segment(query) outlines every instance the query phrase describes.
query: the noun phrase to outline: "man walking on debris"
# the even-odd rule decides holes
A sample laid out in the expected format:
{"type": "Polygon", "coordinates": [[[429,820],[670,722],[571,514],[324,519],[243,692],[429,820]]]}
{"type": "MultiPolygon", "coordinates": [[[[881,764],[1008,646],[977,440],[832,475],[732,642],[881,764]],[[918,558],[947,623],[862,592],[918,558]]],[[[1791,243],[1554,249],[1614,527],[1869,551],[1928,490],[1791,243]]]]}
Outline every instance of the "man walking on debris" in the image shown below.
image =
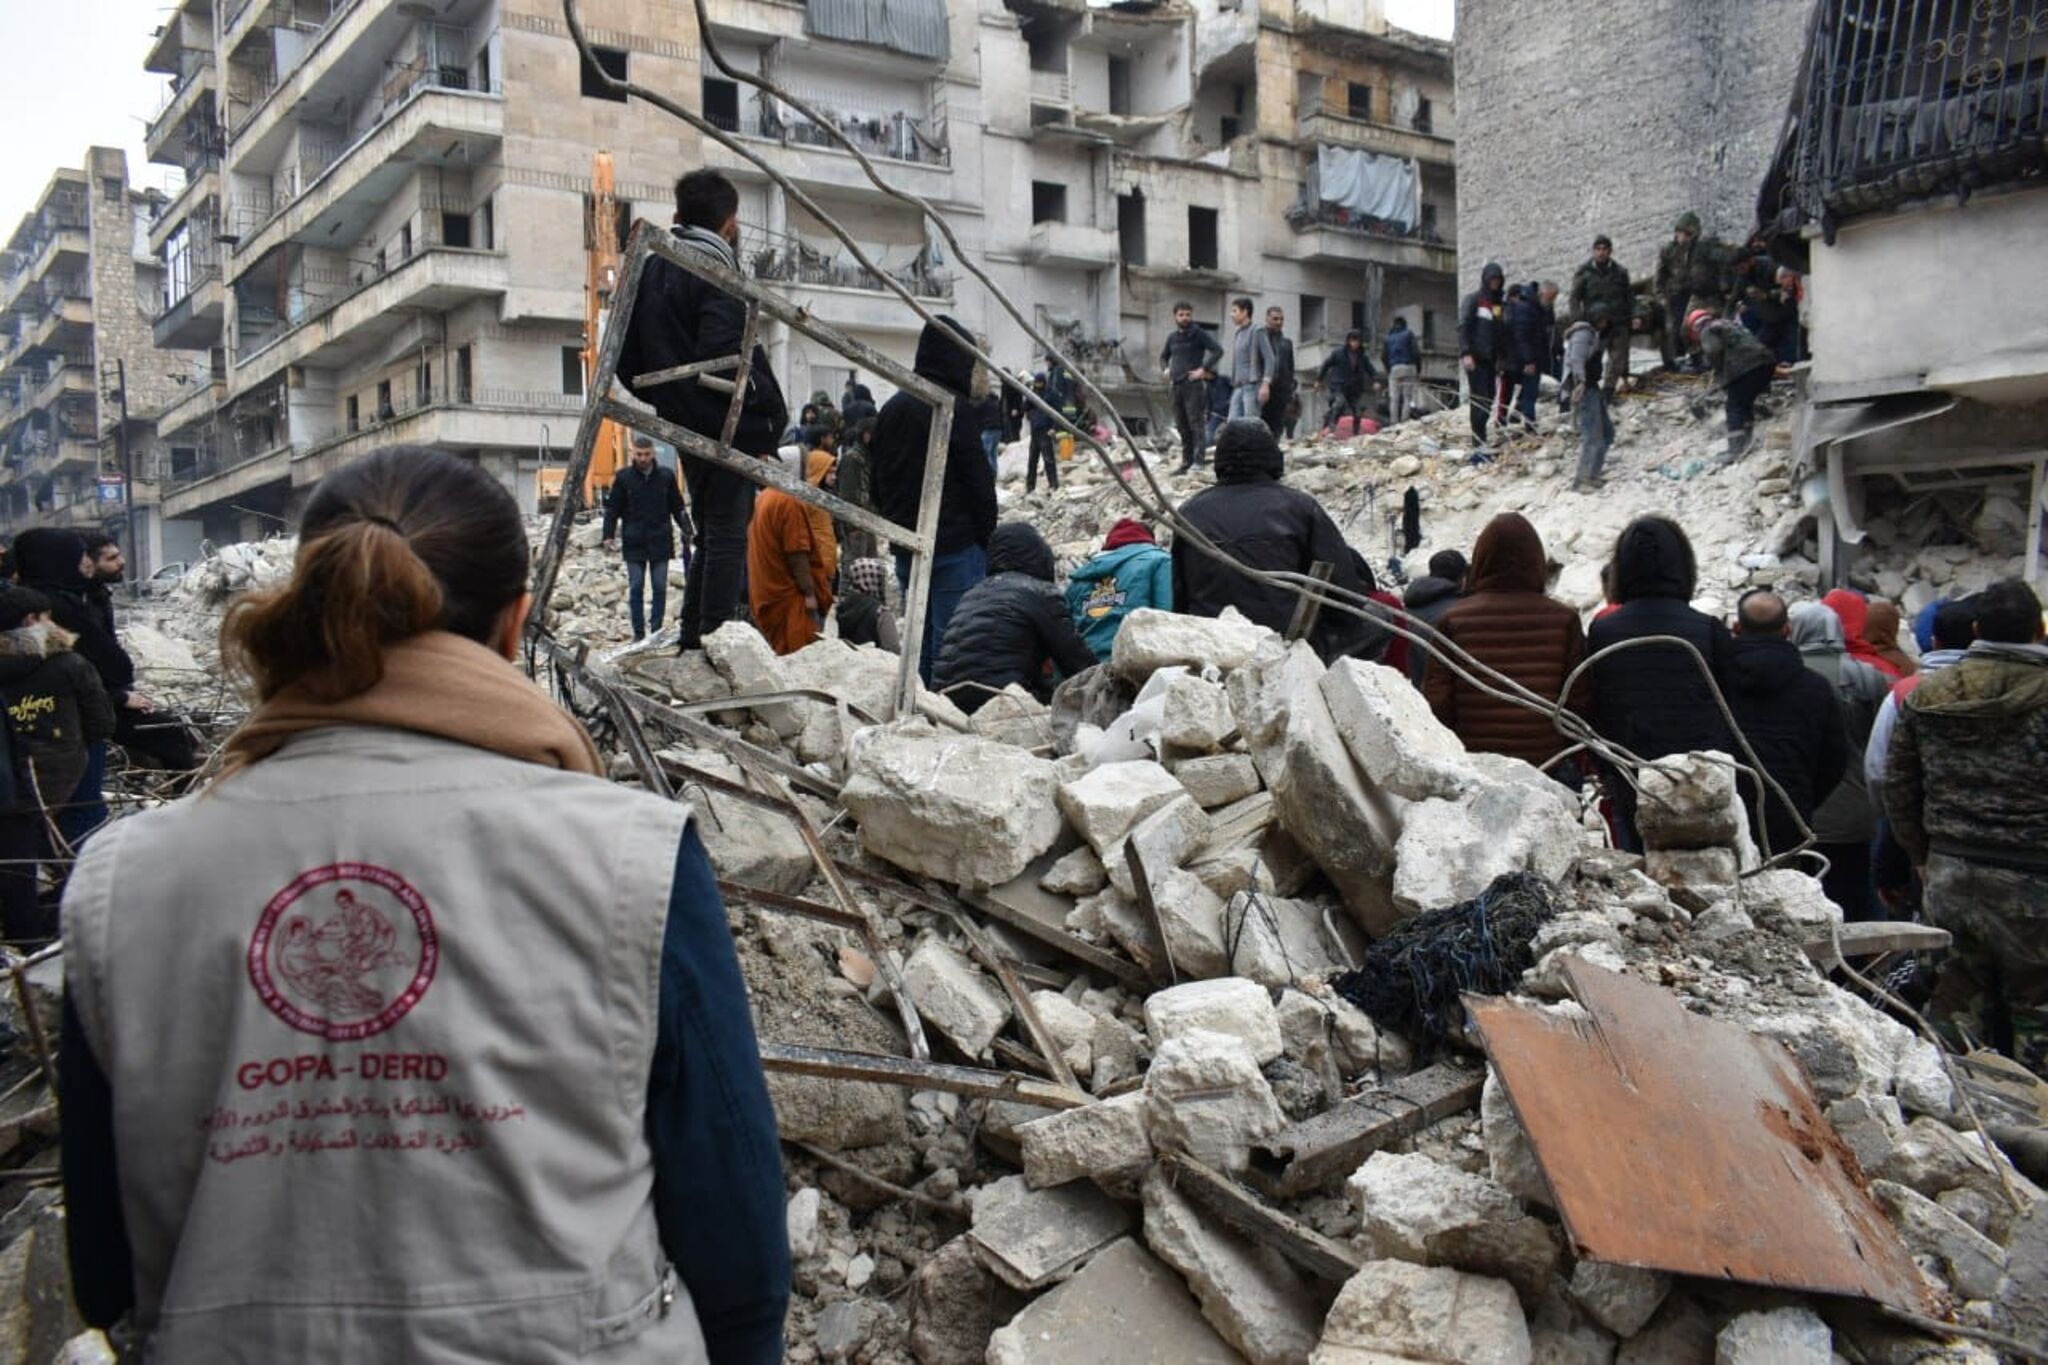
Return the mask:
{"type": "Polygon", "coordinates": [[[1293,342],[1284,334],[1285,318],[1283,309],[1274,305],[1266,310],[1264,328],[1255,336],[1260,382],[1258,392],[1259,416],[1273,432],[1280,433],[1287,424],[1286,411],[1295,394],[1296,382],[1293,342]]]}
{"type": "Polygon", "coordinates": [[[1603,369],[1611,350],[1606,341],[1616,329],[1607,302],[1597,301],[1566,331],[1564,387],[1577,415],[1578,457],[1573,490],[1582,493],[1594,492],[1603,481],[1604,462],[1616,432],[1607,406],[1608,391],[1603,384],[1603,369]]]}
{"type": "Polygon", "coordinates": [[[1611,402],[1621,382],[1629,378],[1630,322],[1633,316],[1633,297],[1628,270],[1613,258],[1611,239],[1603,233],[1594,239],[1590,258],[1575,271],[1570,297],[1570,310],[1575,320],[1588,320],[1594,305],[1605,304],[1611,328],[1602,335],[1603,355],[1601,386],[1603,397],[1611,402]]]}
{"type": "Polygon", "coordinates": [[[670,563],[676,550],[671,525],[687,539],[691,528],[674,475],[658,466],[652,438],[635,432],[632,441],[630,464],[616,475],[605,503],[602,533],[605,549],[610,549],[617,538],[627,568],[629,617],[635,641],[660,632],[664,618],[670,563]],[[645,587],[652,578],[652,627],[644,611],[645,587]]]}
{"type": "MultiPolygon", "coordinates": [[[[950,317],[940,316],[922,328],[914,359],[913,371],[954,396],[923,639],[913,643],[919,651],[919,671],[928,687],[949,620],[962,596],[986,575],[986,547],[997,520],[995,478],[979,442],[973,398],[979,366],[965,340],[969,333],[950,317]]],[[[897,391],[881,409],[871,445],[870,483],[879,512],[907,528],[917,525],[933,411],[928,404],[906,391],[897,391]]],[[[907,550],[894,552],[899,584],[907,589],[913,559],[907,550]]]]}
{"type": "Polygon", "coordinates": [[[1532,281],[1512,293],[1507,306],[1511,376],[1509,388],[1513,395],[1511,411],[1504,414],[1503,421],[1518,421],[1526,432],[1536,428],[1536,405],[1542,378],[1549,363],[1550,333],[1545,310],[1540,301],[1540,286],[1532,281]]]}
{"type": "Polygon", "coordinates": [[[1864,756],[1877,708],[1890,690],[1887,676],[1848,655],[1841,618],[1824,603],[1806,602],[1793,607],[1789,612],[1792,643],[1798,646],[1804,663],[1827,682],[1840,704],[1848,761],[1840,782],[1820,792],[1820,803],[1811,820],[1819,853],[1831,860],[1822,887],[1850,920],[1870,919],[1875,913],[1871,894],[1870,845],[1875,829],[1875,813],[1864,778],[1864,756]]]}
{"type": "Polygon", "coordinates": [[[1343,347],[1327,354],[1318,372],[1318,384],[1325,392],[1326,402],[1323,429],[1326,434],[1337,432],[1339,416],[1347,414],[1353,418],[1355,434],[1357,423],[1372,412],[1366,400],[1367,386],[1375,382],[1375,371],[1366,352],[1362,330],[1353,329],[1347,333],[1343,347]]]}
{"type": "Polygon", "coordinates": [[[1122,623],[1130,612],[1142,608],[1173,611],[1172,568],[1169,554],[1158,546],[1150,529],[1134,518],[1124,517],[1114,524],[1104,540],[1102,551],[1071,572],[1065,594],[1069,612],[1080,635],[1099,660],[1107,661],[1122,623]]]}
{"type": "Polygon", "coordinates": [[[1173,405],[1183,450],[1180,472],[1184,472],[1204,462],[1209,404],[1208,383],[1223,352],[1214,337],[1194,323],[1192,305],[1182,301],[1174,306],[1175,330],[1167,336],[1158,360],[1172,388],[1173,405]]]}
{"type": "Polygon", "coordinates": [[[1383,342],[1383,358],[1386,365],[1390,409],[1389,414],[1390,424],[1398,424],[1421,413],[1419,375],[1421,357],[1418,337],[1409,327],[1405,316],[1396,315],[1383,342]]]}
{"type": "Polygon", "coordinates": [[[1696,310],[1687,318],[1687,336],[1700,346],[1714,378],[1714,386],[1724,393],[1728,443],[1722,462],[1734,461],[1747,451],[1753,436],[1756,401],[1770,384],[1775,371],[1775,359],[1769,350],[1740,323],[1730,319],[1717,319],[1704,309],[1696,310]]]}
{"type": "MultiPolygon", "coordinates": [[[[1189,498],[1181,507],[1182,519],[1228,554],[1255,570],[1309,573],[1318,562],[1332,565],[1331,583],[1340,590],[1363,595],[1370,586],[1359,576],[1358,561],[1335,522],[1311,494],[1280,484],[1285,462],[1276,437],[1256,418],[1230,421],[1220,434],[1216,454],[1216,485],[1189,498]]],[[[1284,634],[1302,597],[1295,587],[1258,582],[1236,567],[1204,554],[1178,534],[1171,549],[1174,609],[1187,614],[1214,617],[1232,605],[1250,619],[1284,634]]],[[[1386,638],[1385,627],[1330,605],[1322,608],[1309,638],[1326,663],[1386,638]]]]}
{"type": "Polygon", "coordinates": [[[1041,701],[1049,701],[1054,684],[1049,668],[1069,677],[1095,665],[1097,660],[1078,635],[1055,582],[1057,574],[1053,553],[1040,533],[1027,522],[1008,522],[996,527],[988,547],[989,576],[968,591],[951,618],[935,674],[935,687],[971,715],[1002,690],[1015,683],[1041,701]]]}
{"type": "Polygon", "coordinates": [[[1977,600],[1976,640],[1961,660],[1930,677],[1904,700],[1886,768],[1886,805],[1897,839],[1923,873],[1929,919],[1955,936],[1934,995],[1937,1013],[1967,1021],[1972,1033],[2042,1074],[2048,1073],[2048,788],[2042,781],[2042,755],[2048,752],[2048,645],[2043,644],[2042,605],[2032,589],[2018,578],[1993,583],[1977,600]]]}
{"type": "Polygon", "coordinates": [[[1249,297],[1239,297],[1231,302],[1230,315],[1233,326],[1229,348],[1228,365],[1231,393],[1227,419],[1259,416],[1260,388],[1264,378],[1258,332],[1253,323],[1254,304],[1249,297]]]}
{"type": "Polygon", "coordinates": [[[1477,454],[1490,453],[1487,438],[1489,420],[1498,401],[1500,364],[1511,354],[1505,314],[1505,272],[1498,263],[1488,262],[1482,269],[1480,289],[1467,296],[1461,306],[1458,333],[1461,366],[1466,373],[1469,390],[1470,422],[1477,454]]]}
{"type": "MultiPolygon", "coordinates": [[[[1026,472],[1026,492],[1034,492],[1039,472],[1042,466],[1049,492],[1059,487],[1059,476],[1053,417],[1038,407],[1032,406],[1026,416],[1030,439],[1028,448],[1026,472]]],[[[1032,391],[1049,406],[1057,407],[1057,397],[1045,373],[1033,377],[1032,391]]]]}
{"type": "Polygon", "coordinates": [[[1730,290],[1732,277],[1731,252],[1723,242],[1700,237],[1700,219],[1689,211],[1676,222],[1672,241],[1661,250],[1654,282],[1655,291],[1664,304],[1665,320],[1663,349],[1666,368],[1679,369],[1678,346],[1696,347],[1697,339],[1686,319],[1695,311],[1704,310],[1711,316],[1721,313],[1730,290]]]}
{"type": "Polygon", "coordinates": [[[1790,803],[1743,772],[1738,778],[1753,834],[1765,836],[1772,855],[1785,853],[1804,841],[1801,825],[1811,825],[1818,805],[1839,784],[1849,758],[1845,723],[1839,700],[1825,679],[1806,666],[1797,645],[1793,644],[1787,606],[1781,597],[1765,588],[1745,593],[1738,604],[1735,635],[1726,670],[1724,693],[1739,728],[1767,775],[1781,787],[1790,803]]]}
{"type": "MultiPolygon", "coordinates": [[[[647,259],[617,369],[622,378],[738,354],[747,309],[741,299],[655,255],[647,259]]],[[[757,486],[742,475],[683,452],[679,458],[697,531],[679,622],[679,651],[689,651],[738,612],[743,597],[748,528],[757,486]]],[[[738,275],[738,192],[729,180],[716,170],[702,169],[685,174],[676,184],[675,234],[679,245],[717,267],[738,275]]],[[[721,376],[746,384],[732,446],[744,454],[772,458],[789,412],[764,348],[758,344],[742,366],[721,376]]],[[[626,385],[667,420],[717,442],[732,396],[705,383],[702,376],[635,389],[626,385]]]]}

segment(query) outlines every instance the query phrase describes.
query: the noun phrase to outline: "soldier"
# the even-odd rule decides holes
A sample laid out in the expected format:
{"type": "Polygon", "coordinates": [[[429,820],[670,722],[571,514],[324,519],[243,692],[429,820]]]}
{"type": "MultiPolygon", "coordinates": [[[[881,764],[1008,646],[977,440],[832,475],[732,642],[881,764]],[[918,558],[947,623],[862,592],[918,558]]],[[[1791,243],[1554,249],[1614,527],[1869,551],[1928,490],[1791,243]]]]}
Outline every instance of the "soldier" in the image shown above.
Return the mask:
{"type": "Polygon", "coordinates": [[[1628,377],[1630,338],[1629,320],[1633,313],[1630,275],[1613,256],[1611,239],[1603,233],[1593,240],[1591,257],[1579,267],[1574,276],[1570,296],[1571,315],[1576,319],[1588,319],[1593,305],[1604,303],[1614,324],[1602,334],[1603,354],[1601,386],[1603,397],[1611,401],[1621,381],[1628,377]]]}
{"type": "Polygon", "coordinates": [[[1699,236],[1700,221],[1696,213],[1687,211],[1676,221],[1671,241],[1661,248],[1654,278],[1655,292],[1664,305],[1665,323],[1662,335],[1663,363],[1667,369],[1678,369],[1680,356],[1679,349],[1685,335],[1684,322],[1688,312],[1693,257],[1699,236]]]}
{"type": "Polygon", "coordinates": [[[1724,394],[1728,441],[1723,464],[1746,453],[1753,435],[1755,401],[1769,385],[1775,373],[1775,359],[1771,352],[1736,320],[1715,317],[1704,307],[1693,310],[1686,322],[1686,339],[1701,349],[1714,378],[1714,388],[1724,394]]]}

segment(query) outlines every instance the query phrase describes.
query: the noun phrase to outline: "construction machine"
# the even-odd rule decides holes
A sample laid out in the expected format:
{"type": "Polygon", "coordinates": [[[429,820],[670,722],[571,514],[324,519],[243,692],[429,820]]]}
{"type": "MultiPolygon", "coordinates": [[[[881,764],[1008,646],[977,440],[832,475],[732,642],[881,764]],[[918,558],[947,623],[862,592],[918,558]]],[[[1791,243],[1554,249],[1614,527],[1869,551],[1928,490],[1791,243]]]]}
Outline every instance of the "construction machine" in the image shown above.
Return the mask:
{"type": "MultiPolygon", "coordinates": [[[[584,230],[586,277],[584,292],[585,320],[581,358],[585,394],[589,393],[596,374],[599,349],[619,275],[622,237],[612,158],[606,150],[594,152],[591,188],[585,199],[584,230]]],[[[627,459],[626,434],[617,423],[602,422],[583,493],[585,507],[596,507],[627,459]]],[[[537,473],[536,502],[540,511],[551,511],[560,497],[565,468],[544,465],[537,473]]]]}

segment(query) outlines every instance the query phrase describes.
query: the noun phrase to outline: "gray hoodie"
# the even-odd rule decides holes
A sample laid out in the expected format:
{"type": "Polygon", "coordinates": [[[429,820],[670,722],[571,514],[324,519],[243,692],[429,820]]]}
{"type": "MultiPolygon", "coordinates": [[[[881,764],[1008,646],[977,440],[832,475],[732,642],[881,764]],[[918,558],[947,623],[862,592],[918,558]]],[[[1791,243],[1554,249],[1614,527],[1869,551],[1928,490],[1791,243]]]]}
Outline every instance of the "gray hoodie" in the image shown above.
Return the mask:
{"type": "Polygon", "coordinates": [[[1795,604],[1789,611],[1790,634],[1807,667],[1828,680],[1842,704],[1850,758],[1842,783],[1821,804],[1810,823],[1820,844],[1865,842],[1874,834],[1876,813],[1866,783],[1864,761],[1877,709],[1887,696],[1891,680],[1882,672],[1848,656],[1843,625],[1834,611],[1821,602],[1795,604]]]}

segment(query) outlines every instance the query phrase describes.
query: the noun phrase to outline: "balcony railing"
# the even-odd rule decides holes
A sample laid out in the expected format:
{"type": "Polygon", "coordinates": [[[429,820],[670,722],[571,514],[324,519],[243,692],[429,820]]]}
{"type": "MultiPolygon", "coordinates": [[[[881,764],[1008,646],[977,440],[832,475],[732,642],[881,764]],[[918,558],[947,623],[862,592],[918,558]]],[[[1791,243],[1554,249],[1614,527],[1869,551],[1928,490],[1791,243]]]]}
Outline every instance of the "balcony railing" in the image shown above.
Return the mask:
{"type": "Polygon", "coordinates": [[[145,145],[153,144],[157,139],[166,120],[176,111],[182,96],[202,75],[213,68],[213,54],[207,51],[187,49],[181,61],[182,69],[179,75],[168,82],[164,95],[157,109],[146,124],[145,145]]]}
{"type": "MultiPolygon", "coordinates": [[[[834,127],[859,149],[870,156],[928,165],[950,165],[950,146],[944,121],[878,103],[850,103],[842,97],[797,89],[791,92],[835,117],[834,127]]],[[[825,129],[761,92],[750,92],[743,100],[738,116],[712,117],[709,121],[726,131],[792,145],[839,148],[841,144],[825,129]]]]}
{"type": "Polygon", "coordinates": [[[167,287],[154,321],[160,322],[207,285],[221,279],[221,265],[217,259],[193,262],[187,274],[174,283],[167,281],[167,287]]]}
{"type": "Polygon", "coordinates": [[[1029,74],[1029,91],[1033,101],[1061,105],[1072,104],[1072,83],[1070,74],[1065,72],[1033,70],[1029,74]]]}
{"type": "MultiPolygon", "coordinates": [[[[884,277],[855,262],[822,251],[796,237],[742,225],[740,260],[756,279],[769,282],[841,288],[889,293],[884,277]]],[[[921,256],[917,261],[886,273],[918,297],[952,299],[954,276],[928,264],[921,256]]]]}
{"type": "Polygon", "coordinates": [[[186,487],[289,452],[290,446],[285,443],[250,453],[233,450],[223,452],[216,448],[201,449],[191,463],[171,466],[163,471],[162,487],[165,492],[186,487]]]}
{"type": "Polygon", "coordinates": [[[1893,7],[1882,24],[1871,20],[1868,5],[1827,0],[1816,7],[1808,38],[1801,102],[1793,111],[1794,131],[1766,188],[1791,215],[1779,228],[1890,208],[1914,199],[2039,178],[2048,167],[2048,66],[2044,66],[2040,18],[2026,6],[1939,0],[1893,7]]]}
{"type": "Polygon", "coordinates": [[[324,318],[352,298],[430,258],[443,255],[484,259],[503,259],[505,252],[438,245],[438,234],[427,229],[424,221],[411,255],[389,262],[381,270],[373,263],[346,270],[306,270],[288,282],[287,291],[292,302],[284,315],[267,318],[258,317],[245,300],[238,309],[239,328],[235,348],[235,362],[240,365],[286,336],[324,318]]]}
{"type": "Polygon", "coordinates": [[[1423,223],[1404,229],[1395,223],[1354,212],[1341,206],[1311,199],[1305,188],[1286,211],[1286,219],[1298,232],[1327,228],[1369,237],[1439,246],[1445,245],[1444,239],[1431,224],[1423,223]]]}

